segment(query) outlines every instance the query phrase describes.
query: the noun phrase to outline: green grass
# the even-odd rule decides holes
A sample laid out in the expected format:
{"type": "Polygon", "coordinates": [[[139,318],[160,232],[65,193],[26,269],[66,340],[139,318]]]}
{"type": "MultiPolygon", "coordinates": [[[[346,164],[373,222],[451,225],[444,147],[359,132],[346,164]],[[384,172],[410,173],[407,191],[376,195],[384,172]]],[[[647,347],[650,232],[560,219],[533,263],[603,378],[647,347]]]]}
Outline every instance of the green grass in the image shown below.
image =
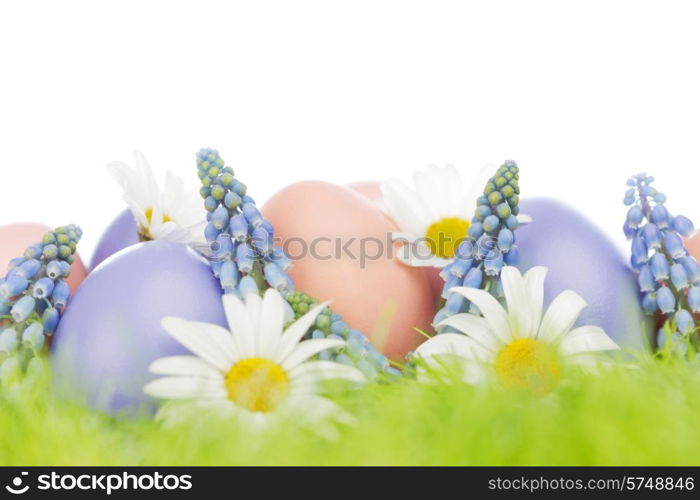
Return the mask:
{"type": "Polygon", "coordinates": [[[395,386],[374,386],[343,396],[340,400],[358,419],[357,427],[340,429],[340,437],[332,443],[291,424],[278,432],[255,436],[229,423],[201,418],[174,428],[165,428],[149,419],[116,419],[55,397],[46,381],[3,389],[0,395],[0,465],[452,465],[700,465],[700,370],[683,363],[669,365],[650,361],[639,369],[620,368],[598,377],[577,374],[547,397],[539,398],[498,388],[475,389],[461,384],[421,385],[410,380],[395,386]]]}

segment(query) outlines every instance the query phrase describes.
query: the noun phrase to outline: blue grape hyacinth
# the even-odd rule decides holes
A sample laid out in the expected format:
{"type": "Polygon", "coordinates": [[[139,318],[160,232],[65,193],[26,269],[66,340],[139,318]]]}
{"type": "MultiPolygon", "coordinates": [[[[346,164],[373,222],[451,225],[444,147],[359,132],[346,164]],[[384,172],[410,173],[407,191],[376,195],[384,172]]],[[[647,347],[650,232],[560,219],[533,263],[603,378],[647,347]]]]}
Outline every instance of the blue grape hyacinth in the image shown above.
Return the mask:
{"type": "Polygon", "coordinates": [[[23,255],[10,261],[6,276],[0,280],[0,380],[4,380],[12,374],[25,372],[45,348],[47,341],[55,332],[70,295],[70,290],[66,280],[70,274],[75,252],[82,233],[81,229],[73,224],[45,234],[42,241],[28,247],[23,255]]]}
{"type": "MultiPolygon", "coordinates": [[[[262,294],[267,287],[276,288],[287,300],[297,319],[318,302],[307,294],[294,291],[294,283],[288,272],[293,264],[281,247],[275,245],[274,228],[262,215],[255,202],[247,193],[246,185],[235,178],[233,169],[226,165],[217,150],[205,148],[196,153],[199,177],[202,183],[200,191],[207,213],[206,240],[210,245],[212,270],[225,294],[235,294],[243,298],[250,293],[262,294]]],[[[378,351],[361,332],[349,328],[340,317],[328,308],[308,331],[305,338],[341,338],[347,341],[347,348],[323,352],[318,357],[355,366],[373,380],[390,380],[401,374],[390,365],[389,360],[378,351]]]]}
{"type": "MultiPolygon", "coordinates": [[[[437,313],[433,321],[434,325],[455,314],[468,312],[479,314],[478,308],[459,294],[449,293],[453,287],[464,286],[486,290],[498,299],[503,299],[503,292],[500,280],[500,272],[504,265],[518,265],[519,253],[515,240],[515,231],[519,225],[519,169],[515,161],[505,161],[486,184],[482,195],[476,201],[477,207],[464,240],[459,244],[454,260],[441,271],[440,275],[445,282],[441,296],[447,301],[437,313]]],[[[438,333],[449,332],[450,328],[439,328],[438,333]]]]}
{"type": "Polygon", "coordinates": [[[205,231],[205,237],[210,246],[212,270],[219,281],[224,293],[242,296],[252,291],[259,293],[268,287],[276,288],[283,296],[287,296],[294,291],[293,281],[287,273],[292,264],[281,249],[274,245],[274,230],[271,224],[263,218],[255,202],[247,193],[247,186],[236,179],[232,168],[226,166],[224,161],[216,150],[205,148],[196,153],[199,177],[202,183],[200,191],[207,214],[207,225],[205,231]]]}
{"type": "Polygon", "coordinates": [[[689,255],[683,244],[682,237],[689,237],[694,231],[693,223],[683,215],[672,215],[665,205],[666,197],[652,186],[654,178],[643,173],[628,179],[624,202],[629,208],[623,229],[626,236],[631,242],[631,264],[636,273],[641,296],[641,304],[647,314],[658,316],[661,324],[656,341],[658,350],[676,351],[674,346],[681,346],[681,352],[688,352],[687,347],[692,344],[697,350],[698,342],[697,328],[700,323],[700,267],[695,259],[689,255]]]}

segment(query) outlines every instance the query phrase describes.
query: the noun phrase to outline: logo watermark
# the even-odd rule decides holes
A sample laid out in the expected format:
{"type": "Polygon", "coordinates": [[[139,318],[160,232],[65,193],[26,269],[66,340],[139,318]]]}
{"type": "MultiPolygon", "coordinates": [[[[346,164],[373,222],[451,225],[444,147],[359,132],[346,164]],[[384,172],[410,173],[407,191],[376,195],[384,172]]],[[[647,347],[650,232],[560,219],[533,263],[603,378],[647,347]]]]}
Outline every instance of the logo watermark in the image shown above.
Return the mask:
{"type": "MultiPolygon", "coordinates": [[[[36,483],[33,487],[34,490],[43,491],[90,491],[106,493],[108,496],[117,491],[187,491],[193,488],[192,476],[187,474],[183,475],[154,473],[142,474],[132,474],[127,472],[110,474],[77,474],[51,472],[50,474],[43,474],[36,476],[36,483]]],[[[5,486],[6,491],[14,495],[23,495],[33,488],[29,483],[29,472],[21,472],[20,476],[13,478],[10,484],[5,486]]]]}
{"type": "MultiPolygon", "coordinates": [[[[431,262],[437,257],[449,259],[456,257],[464,259],[477,258],[487,261],[500,258],[502,254],[498,247],[497,237],[485,235],[475,241],[466,237],[456,240],[447,234],[439,233],[436,239],[422,238],[412,239],[401,233],[387,233],[383,238],[375,237],[348,237],[342,238],[320,237],[309,239],[294,237],[283,239],[277,237],[269,241],[261,241],[251,238],[248,242],[259,257],[265,256],[257,249],[279,247],[292,262],[309,258],[319,261],[343,260],[356,263],[358,268],[365,269],[370,262],[385,260],[393,260],[395,256],[406,262],[410,262],[418,265],[431,262]]],[[[212,249],[219,260],[228,260],[232,254],[217,254],[218,244],[214,241],[212,249]]]]}
{"type": "Polygon", "coordinates": [[[5,489],[12,494],[16,495],[20,495],[26,493],[30,488],[30,486],[24,484],[24,478],[28,476],[28,472],[21,472],[20,476],[14,477],[10,485],[5,486],[5,489]]]}

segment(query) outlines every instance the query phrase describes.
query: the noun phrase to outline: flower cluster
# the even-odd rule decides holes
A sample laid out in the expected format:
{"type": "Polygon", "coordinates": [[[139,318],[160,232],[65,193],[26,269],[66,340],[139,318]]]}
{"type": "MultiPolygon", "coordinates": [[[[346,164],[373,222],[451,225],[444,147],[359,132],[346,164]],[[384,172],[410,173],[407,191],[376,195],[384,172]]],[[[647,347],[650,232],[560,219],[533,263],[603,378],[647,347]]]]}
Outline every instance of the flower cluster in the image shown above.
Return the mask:
{"type": "Polygon", "coordinates": [[[232,168],[226,166],[218,151],[205,147],[197,153],[198,174],[202,184],[200,191],[207,212],[207,224],[205,230],[205,237],[211,248],[211,263],[214,274],[220,282],[223,290],[226,294],[237,294],[242,297],[251,292],[258,293],[268,287],[277,289],[282,295],[287,296],[293,291],[293,283],[287,272],[291,266],[291,261],[280,248],[274,245],[274,230],[271,224],[263,217],[252,198],[247,195],[247,186],[235,178],[232,168]]]}
{"type": "MultiPolygon", "coordinates": [[[[666,197],[652,186],[654,177],[638,174],[627,181],[628,188],[624,200],[625,205],[630,206],[624,226],[624,232],[631,241],[631,265],[635,269],[642,298],[643,309],[649,314],[658,314],[664,319],[666,328],[674,329],[674,337],[697,342],[696,330],[700,320],[700,267],[695,259],[688,254],[681,237],[691,235],[694,230],[693,224],[687,217],[680,215],[671,215],[665,205],[666,197]]],[[[662,347],[666,341],[664,329],[660,329],[656,347],[662,347]]]]}
{"type": "Polygon", "coordinates": [[[41,241],[27,248],[23,256],[13,259],[9,264],[8,274],[0,281],[0,373],[4,374],[26,369],[45,344],[46,337],[51,337],[56,330],[62,313],[68,301],[70,290],[66,280],[70,273],[77,245],[82,235],[81,229],[73,224],[45,234],[41,241]]]}
{"type": "MultiPolygon", "coordinates": [[[[247,186],[236,179],[232,168],[226,166],[218,151],[205,147],[196,154],[199,176],[202,182],[200,193],[204,199],[208,222],[204,234],[211,247],[211,262],[213,273],[219,280],[224,293],[237,295],[244,299],[250,293],[259,294],[268,287],[275,289],[283,295],[294,311],[297,319],[308,312],[317,302],[306,294],[294,292],[294,283],[287,272],[293,264],[281,248],[274,244],[274,228],[262,215],[253,200],[247,193],[247,186]]],[[[348,340],[348,347],[332,352],[321,352],[320,359],[328,358],[360,369],[371,379],[378,378],[382,375],[396,376],[398,372],[390,366],[387,358],[377,351],[359,330],[351,330],[339,317],[326,310],[318,318],[306,334],[307,339],[330,338],[348,340]]]]}
{"type": "MultiPolygon", "coordinates": [[[[466,237],[459,245],[454,260],[439,273],[445,282],[442,295],[446,302],[443,308],[439,310],[433,324],[438,324],[447,317],[464,312],[480,313],[478,307],[462,295],[449,293],[452,288],[460,286],[483,289],[498,298],[504,297],[500,276],[503,265],[517,265],[519,258],[519,253],[516,245],[514,232],[520,223],[518,216],[519,212],[519,169],[514,161],[505,161],[487,183],[481,196],[477,199],[475,212],[468,229],[466,237]]],[[[441,328],[439,333],[448,332],[448,328],[441,328]]]]}
{"type": "MultiPolygon", "coordinates": [[[[391,379],[400,376],[400,372],[395,368],[391,366],[389,360],[372,345],[361,331],[351,328],[343,321],[341,316],[327,307],[319,315],[304,338],[311,339],[330,339],[343,341],[343,346],[337,349],[321,352],[319,356],[320,360],[328,360],[356,367],[362,371],[368,379],[387,378],[391,379]]],[[[294,292],[287,299],[293,310],[297,320],[318,305],[318,301],[304,292],[294,292]]]]}

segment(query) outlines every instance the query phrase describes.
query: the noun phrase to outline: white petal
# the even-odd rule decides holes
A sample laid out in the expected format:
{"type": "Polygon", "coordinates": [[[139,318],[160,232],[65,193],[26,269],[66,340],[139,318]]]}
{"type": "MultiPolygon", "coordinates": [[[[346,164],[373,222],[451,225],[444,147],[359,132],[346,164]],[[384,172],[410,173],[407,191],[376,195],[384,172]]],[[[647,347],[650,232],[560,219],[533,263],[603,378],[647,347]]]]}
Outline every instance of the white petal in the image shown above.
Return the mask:
{"type": "Polygon", "coordinates": [[[262,316],[262,307],[263,301],[261,296],[256,293],[250,293],[242,298],[245,305],[246,312],[253,326],[253,330],[257,338],[260,327],[260,323],[262,316]]]}
{"type": "Polygon", "coordinates": [[[162,377],[146,384],[143,391],[147,394],[158,398],[169,399],[214,398],[227,398],[227,393],[222,379],[215,380],[193,377],[162,377]]]}
{"type": "Polygon", "coordinates": [[[474,340],[487,349],[493,351],[497,351],[505,345],[490,329],[488,324],[484,318],[468,313],[461,313],[450,316],[436,325],[436,327],[449,326],[455,328],[474,340]]]}
{"type": "Polygon", "coordinates": [[[172,218],[176,213],[180,212],[180,208],[185,200],[183,199],[185,193],[183,180],[177,176],[172,171],[167,170],[165,174],[165,183],[164,190],[162,194],[162,202],[168,216],[172,218]]]}
{"type": "Polygon", "coordinates": [[[289,303],[285,300],[283,301],[284,309],[284,325],[286,325],[295,320],[295,315],[294,311],[289,303]]]}
{"type": "Polygon", "coordinates": [[[230,331],[217,325],[201,322],[190,321],[189,324],[194,327],[199,329],[203,334],[208,336],[211,340],[226,357],[229,362],[234,363],[240,360],[241,356],[240,351],[230,331]]]}
{"type": "Polygon", "coordinates": [[[363,383],[367,380],[361,371],[351,366],[329,361],[311,361],[297,366],[289,371],[289,375],[292,388],[298,385],[316,381],[335,379],[347,380],[352,382],[363,383]]]}
{"type": "Polygon", "coordinates": [[[529,308],[530,310],[533,336],[537,334],[539,330],[543,312],[544,290],[544,283],[547,273],[547,267],[535,266],[530,269],[525,273],[524,278],[526,293],[529,298],[530,304],[529,308]]]}
{"type": "Polygon", "coordinates": [[[149,367],[149,371],[154,374],[199,377],[216,379],[221,380],[221,373],[206,362],[195,356],[188,356],[173,356],[161,358],[153,362],[149,367]]]}
{"type": "Polygon", "coordinates": [[[449,207],[446,203],[445,188],[443,181],[442,169],[435,165],[430,165],[424,172],[418,171],[414,172],[413,179],[415,190],[423,201],[431,220],[436,221],[449,216],[449,207]]]}
{"type": "Polygon", "coordinates": [[[430,224],[431,219],[427,209],[416,193],[401,182],[397,180],[392,179],[381,184],[380,188],[383,195],[383,201],[387,208],[387,213],[394,221],[402,231],[417,235],[424,236],[427,228],[430,224]]]}
{"type": "Polygon", "coordinates": [[[155,211],[151,222],[148,226],[150,234],[154,240],[163,241],[168,241],[186,244],[190,241],[191,236],[190,232],[182,228],[173,222],[162,222],[162,220],[158,219],[155,211]]]}
{"type": "MultiPolygon", "coordinates": [[[[483,384],[488,380],[489,374],[488,365],[484,362],[478,360],[462,358],[461,357],[450,360],[443,357],[432,357],[427,359],[427,370],[423,367],[419,367],[417,375],[419,382],[424,383],[436,382],[441,380],[441,375],[450,375],[454,369],[458,369],[460,378],[465,382],[472,385],[479,385],[483,384]],[[450,361],[456,361],[460,364],[450,364],[450,361]]],[[[452,382],[449,378],[446,382],[452,382]]]]}
{"type": "Polygon", "coordinates": [[[245,305],[239,298],[232,295],[224,295],[223,298],[224,309],[228,324],[240,353],[241,357],[251,357],[255,355],[256,342],[255,337],[257,325],[253,323],[253,321],[245,305]]]}
{"type": "MultiPolygon", "coordinates": [[[[312,421],[321,421],[331,419],[347,425],[355,425],[356,419],[346,412],[337,404],[326,398],[314,395],[304,394],[288,398],[287,405],[290,411],[297,413],[300,418],[312,421]]],[[[335,436],[334,432],[330,437],[335,436]]]]}
{"type": "Polygon", "coordinates": [[[119,184],[123,191],[127,191],[128,190],[133,178],[133,172],[131,168],[125,163],[121,161],[115,161],[108,164],[107,167],[109,173],[118,184],[119,184]]]}
{"type": "Polygon", "coordinates": [[[150,199],[151,203],[155,204],[160,201],[160,190],[150,165],[144,155],[139,150],[134,150],[133,154],[136,172],[139,177],[139,181],[145,190],[145,192],[150,199]]]}
{"type": "Polygon", "coordinates": [[[283,362],[282,367],[285,371],[290,370],[309,359],[311,357],[325,350],[342,347],[346,344],[343,340],[329,339],[311,339],[299,343],[291,354],[283,362]]]}
{"type": "Polygon", "coordinates": [[[465,335],[450,333],[445,333],[433,337],[425,342],[416,349],[415,354],[424,358],[436,357],[448,355],[453,355],[468,360],[486,360],[494,357],[486,349],[471,338],[465,335]]]}
{"type": "Polygon", "coordinates": [[[160,204],[161,203],[155,203],[152,208],[152,214],[151,221],[152,225],[164,225],[169,224],[169,225],[173,231],[180,229],[176,224],[170,221],[165,223],[165,215],[160,204]]]}
{"type": "Polygon", "coordinates": [[[511,332],[507,313],[496,299],[490,294],[483,290],[467,287],[453,287],[450,292],[460,294],[475,304],[483,315],[491,330],[499,339],[505,343],[509,342],[513,339],[511,332]]]}
{"type": "Polygon", "coordinates": [[[560,348],[563,355],[570,355],[588,352],[615,350],[619,350],[619,346],[600,328],[595,326],[583,326],[573,330],[562,339],[560,348]]]}
{"type": "Polygon", "coordinates": [[[533,219],[529,216],[525,214],[520,213],[517,217],[518,221],[520,225],[525,225],[533,222],[533,219]]]}
{"type": "Polygon", "coordinates": [[[446,216],[462,218],[468,221],[472,218],[464,218],[465,208],[462,204],[463,191],[462,180],[460,173],[454,165],[446,165],[441,171],[446,210],[446,216]]]}
{"type": "Polygon", "coordinates": [[[503,286],[503,290],[507,306],[512,338],[524,338],[533,337],[536,332],[532,327],[532,315],[530,299],[528,296],[524,280],[519,270],[513,266],[503,266],[501,273],[501,277],[503,286]]]}
{"type": "Polygon", "coordinates": [[[495,353],[488,351],[472,339],[463,335],[446,333],[433,337],[418,348],[416,352],[426,363],[428,368],[419,365],[418,370],[419,382],[432,382],[438,380],[443,372],[449,373],[454,368],[459,368],[461,378],[469,384],[478,384],[483,382],[487,376],[485,364],[493,361],[495,353]],[[457,367],[451,365],[450,361],[458,361],[457,367]]]}
{"type": "Polygon", "coordinates": [[[570,290],[566,290],[559,295],[554,299],[545,313],[541,323],[537,338],[546,342],[555,342],[562,336],[570,331],[581,312],[587,305],[584,299],[576,293],[570,290]]]}
{"type": "Polygon", "coordinates": [[[607,356],[603,355],[599,352],[585,352],[567,356],[566,360],[568,364],[572,364],[577,366],[587,372],[593,375],[601,375],[601,369],[606,369],[614,367],[640,368],[637,366],[629,365],[625,365],[607,356]]]}
{"type": "Polygon", "coordinates": [[[145,209],[138,203],[135,200],[128,196],[124,196],[124,201],[127,203],[128,207],[132,214],[138,227],[148,227],[150,223],[147,218],[145,213],[145,209]]]}
{"type": "MultiPolygon", "coordinates": [[[[403,235],[399,235],[392,241],[399,241],[406,242],[402,247],[396,250],[396,257],[403,263],[412,267],[424,267],[443,268],[453,261],[435,256],[424,241],[412,241],[403,238],[403,235]]],[[[393,238],[396,233],[391,233],[393,238]]]]}
{"type": "MultiPolygon", "coordinates": [[[[258,333],[258,344],[257,355],[272,359],[281,340],[285,313],[284,300],[281,295],[277,290],[270,288],[265,292],[260,315],[260,325],[258,333]]],[[[252,299],[255,294],[251,294],[252,299]]]]}
{"type": "Polygon", "coordinates": [[[274,360],[279,363],[283,363],[292,352],[316,320],[319,315],[331,302],[327,301],[316,306],[303,316],[289,326],[283,334],[276,351],[274,360]]]}
{"type": "Polygon", "coordinates": [[[236,348],[229,333],[224,329],[214,325],[186,321],[178,318],[166,317],[161,322],[162,327],[174,338],[192,352],[220,370],[227,371],[238,359],[236,348]]]}

